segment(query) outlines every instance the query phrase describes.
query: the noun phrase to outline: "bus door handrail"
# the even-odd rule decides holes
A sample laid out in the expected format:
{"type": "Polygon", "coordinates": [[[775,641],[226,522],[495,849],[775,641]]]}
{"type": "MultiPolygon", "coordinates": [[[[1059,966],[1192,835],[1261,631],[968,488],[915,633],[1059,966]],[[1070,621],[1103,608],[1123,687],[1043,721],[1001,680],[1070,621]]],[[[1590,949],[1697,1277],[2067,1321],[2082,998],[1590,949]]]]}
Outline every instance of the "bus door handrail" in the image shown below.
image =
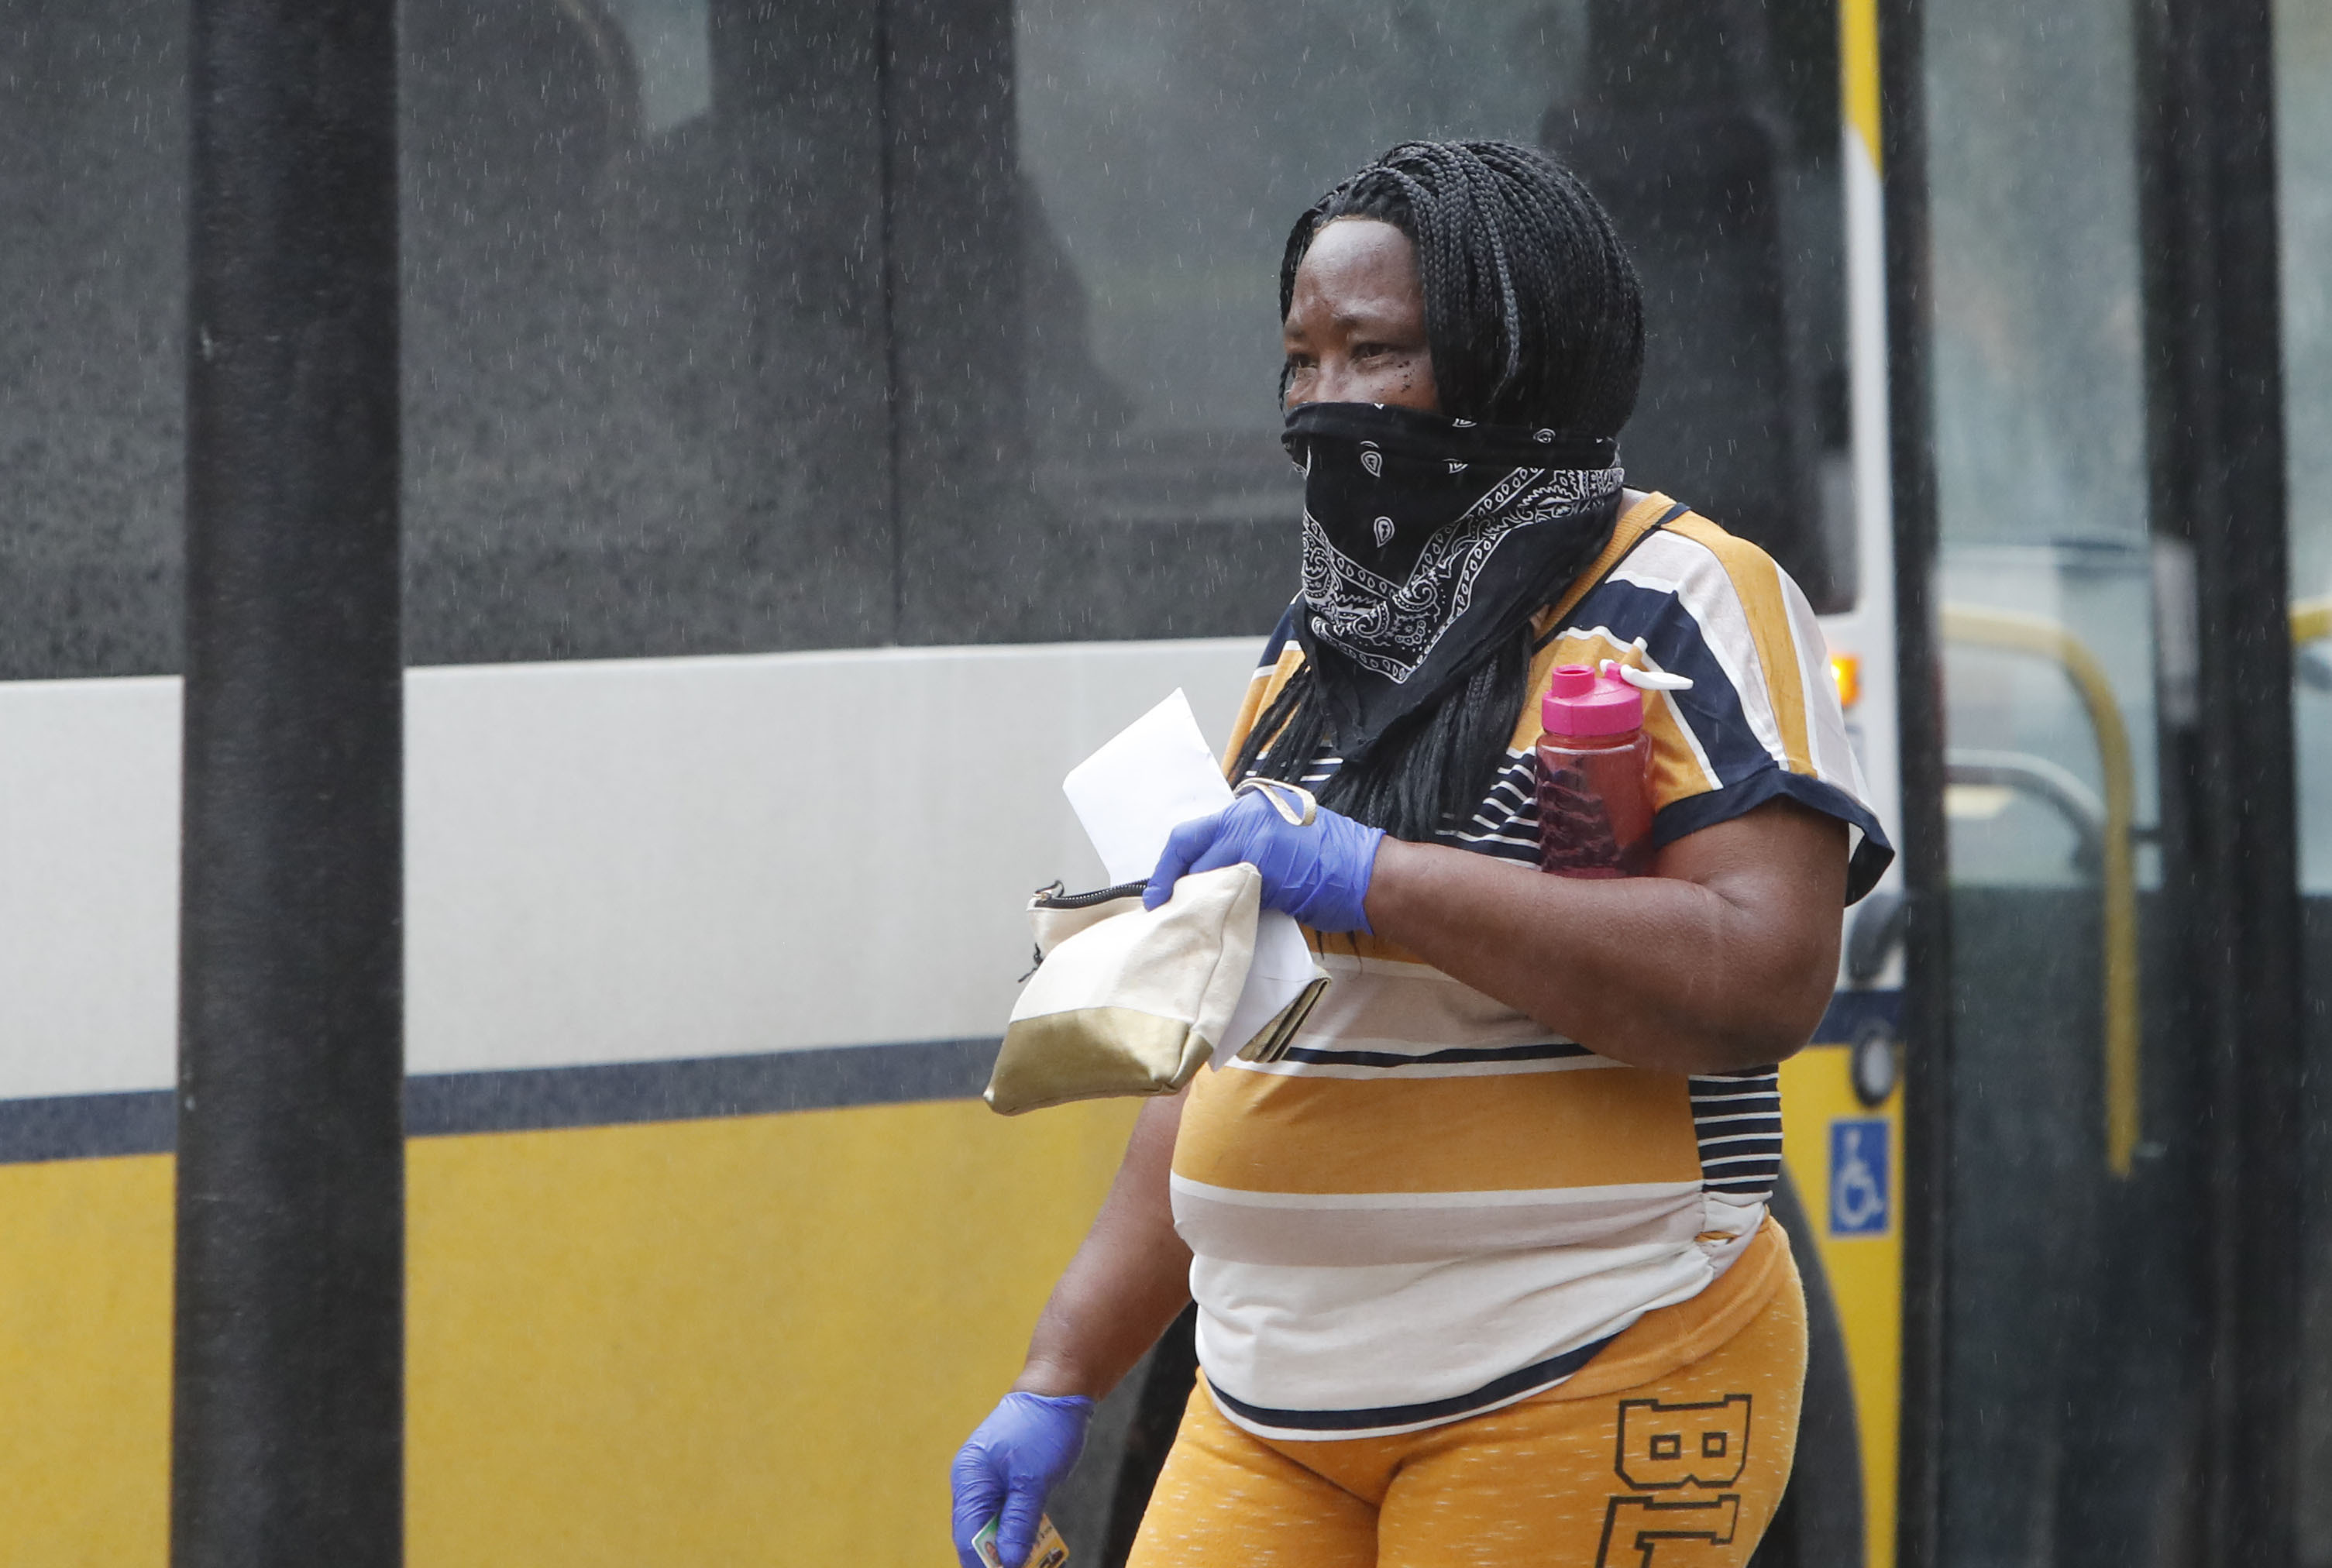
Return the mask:
{"type": "Polygon", "coordinates": [[[2101,799],[2067,769],[2045,758],[2027,753],[1951,747],[1945,751],[1945,778],[1948,784],[1989,787],[2021,793],[2054,809],[2074,832],[2079,844],[2076,865],[2087,875],[2102,866],[2106,833],[2105,808],[2101,799]]]}
{"type": "Polygon", "coordinates": [[[2130,1176],[2140,1133],[2141,1104],[2137,931],[2134,842],[2135,773],[2127,730],[2103,666],[2088,646],[2062,624],[2033,614],[1947,603],[1940,607],[1941,635],[1948,642],[2022,654],[2050,663],[2065,674],[2086,712],[2097,747],[2104,786],[2101,875],[2103,905],[2101,969],[2103,999],[2106,1157],[2107,1169],[2117,1179],[2130,1176]]]}

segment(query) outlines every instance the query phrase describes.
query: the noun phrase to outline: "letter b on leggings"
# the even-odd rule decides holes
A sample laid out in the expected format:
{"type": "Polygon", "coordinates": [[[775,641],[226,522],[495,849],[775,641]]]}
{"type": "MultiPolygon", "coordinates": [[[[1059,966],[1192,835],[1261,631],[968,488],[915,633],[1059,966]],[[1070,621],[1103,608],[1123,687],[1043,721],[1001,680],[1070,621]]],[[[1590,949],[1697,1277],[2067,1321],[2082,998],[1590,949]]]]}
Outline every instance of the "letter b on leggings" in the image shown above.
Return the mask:
{"type": "Polygon", "coordinates": [[[1629,1487],[1641,1490],[1659,1490],[1690,1485],[1711,1488],[1734,1485],[1743,1473],[1747,1454],[1752,1401],[1750,1395],[1735,1394],[1704,1403],[1666,1403],[1654,1400],[1620,1401],[1617,1471],[1629,1487]]]}

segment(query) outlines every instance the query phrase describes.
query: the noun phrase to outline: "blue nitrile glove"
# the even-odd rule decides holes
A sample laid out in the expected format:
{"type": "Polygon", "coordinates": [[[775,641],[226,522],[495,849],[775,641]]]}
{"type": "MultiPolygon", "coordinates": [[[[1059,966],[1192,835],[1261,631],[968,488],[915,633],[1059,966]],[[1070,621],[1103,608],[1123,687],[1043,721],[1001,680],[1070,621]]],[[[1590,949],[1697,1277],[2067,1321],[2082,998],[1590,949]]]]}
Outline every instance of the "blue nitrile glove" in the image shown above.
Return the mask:
{"type": "Polygon", "coordinates": [[[971,1544],[976,1534],[1001,1513],[995,1545],[1004,1568],[1021,1568],[1032,1548],[1047,1496],[1070,1470],[1082,1451],[1094,1401],[1083,1396],[1053,1397],[1017,1391],[1008,1394],[961,1448],[952,1467],[952,1535],[963,1568],[984,1568],[971,1544]]]}
{"type": "Polygon", "coordinates": [[[1372,932],[1363,907],[1383,831],[1313,804],[1291,788],[1257,789],[1249,787],[1226,810],[1174,827],[1144,893],[1144,907],[1154,909],[1167,901],[1178,878],[1243,862],[1255,865],[1263,876],[1262,904],[1324,932],[1372,932]]]}

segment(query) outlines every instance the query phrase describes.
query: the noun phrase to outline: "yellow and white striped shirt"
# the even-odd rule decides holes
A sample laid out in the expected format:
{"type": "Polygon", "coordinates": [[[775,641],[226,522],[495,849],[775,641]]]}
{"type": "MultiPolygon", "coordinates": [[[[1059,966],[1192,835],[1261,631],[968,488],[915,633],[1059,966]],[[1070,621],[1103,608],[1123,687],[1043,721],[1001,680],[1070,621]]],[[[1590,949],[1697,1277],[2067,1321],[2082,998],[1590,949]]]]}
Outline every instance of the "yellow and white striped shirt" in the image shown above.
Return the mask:
{"type": "MultiPolygon", "coordinates": [[[[1193,1250],[1200,1359],[1218,1404],[1234,1422],[1275,1438],[1345,1437],[1416,1429],[1512,1402],[1560,1382],[1648,1311],[1692,1298],[1718,1278],[1755,1234],[1780,1164],[1779,1097],[1773,1068],[1693,1078],[1613,1062],[1373,937],[1313,936],[1334,982],[1280,1060],[1223,1062],[1193,1083],[1172,1163],[1174,1222],[1193,1250]]],[[[1504,768],[1477,816],[1442,840],[1536,870],[1536,714],[1553,667],[1608,658],[1692,676],[1694,686],[1648,700],[1657,843],[1665,844],[1784,795],[1847,821],[1858,835],[1849,894],[1859,897],[1891,858],[1847,741],[1819,627],[1802,595],[1763,551],[1688,513],[1651,532],[1675,507],[1658,494],[1628,510],[1601,558],[1581,576],[1592,590],[1542,617],[1527,702],[1504,768]]],[[[1303,661],[1285,623],[1249,690],[1234,745],[1303,661]]]]}

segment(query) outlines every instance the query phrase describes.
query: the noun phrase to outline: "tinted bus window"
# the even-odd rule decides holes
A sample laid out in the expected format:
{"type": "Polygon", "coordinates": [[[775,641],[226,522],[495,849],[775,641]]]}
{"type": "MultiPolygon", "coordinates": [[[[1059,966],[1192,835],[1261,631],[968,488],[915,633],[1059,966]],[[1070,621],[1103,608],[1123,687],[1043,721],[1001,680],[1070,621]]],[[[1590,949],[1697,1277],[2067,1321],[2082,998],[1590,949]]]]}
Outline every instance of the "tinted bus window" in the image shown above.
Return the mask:
{"type": "Polygon", "coordinates": [[[83,6],[0,8],[0,678],[144,673],[176,668],[179,643],[182,495],[186,120],[182,10],[144,0],[96,0],[83,6]]]}
{"type": "Polygon", "coordinates": [[[1035,359],[1039,492],[1126,555],[1233,557],[1253,564],[1239,585],[1191,607],[1206,630],[1242,630],[1268,617],[1294,588],[1286,523],[1301,496],[1276,448],[1276,270],[1289,223],[1330,184],[1393,141],[1418,136],[1502,137],[1549,145],[1580,167],[1613,212],[1647,284],[1648,360],[1644,397],[1621,453],[1634,483],[1669,490],[1774,550],[1825,609],[1851,598],[1850,492],[1845,460],[1834,10],[1798,4],[1744,9],[1730,29],[1681,6],[1536,3],[1158,6],[1142,0],[1026,0],[1018,16],[1020,156],[1033,191],[1033,263],[1061,285],[1033,291],[1032,341],[1059,353],[1035,359]]]}
{"type": "MultiPolygon", "coordinates": [[[[907,0],[884,7],[704,0],[406,0],[402,81],[408,656],[424,664],[855,646],[1260,633],[1294,591],[1297,486],[1277,447],[1276,266],[1287,225],[1330,182],[1398,139],[1483,134],[1544,141],[1578,163],[1614,210],[1647,282],[1649,375],[1622,454],[1635,483],[1668,490],[1774,550],[1824,608],[1842,607],[1851,578],[1843,422],[1834,10],[1811,0],[1739,6],[1719,28],[1682,0],[1170,6],[1132,0],[907,0]]],[[[0,531],[0,676],[167,672],[177,658],[185,97],[179,16],[155,0],[104,0],[69,21],[44,11],[9,49],[0,170],[17,224],[0,241],[0,282],[11,297],[0,438],[12,498],[0,531]]]]}

